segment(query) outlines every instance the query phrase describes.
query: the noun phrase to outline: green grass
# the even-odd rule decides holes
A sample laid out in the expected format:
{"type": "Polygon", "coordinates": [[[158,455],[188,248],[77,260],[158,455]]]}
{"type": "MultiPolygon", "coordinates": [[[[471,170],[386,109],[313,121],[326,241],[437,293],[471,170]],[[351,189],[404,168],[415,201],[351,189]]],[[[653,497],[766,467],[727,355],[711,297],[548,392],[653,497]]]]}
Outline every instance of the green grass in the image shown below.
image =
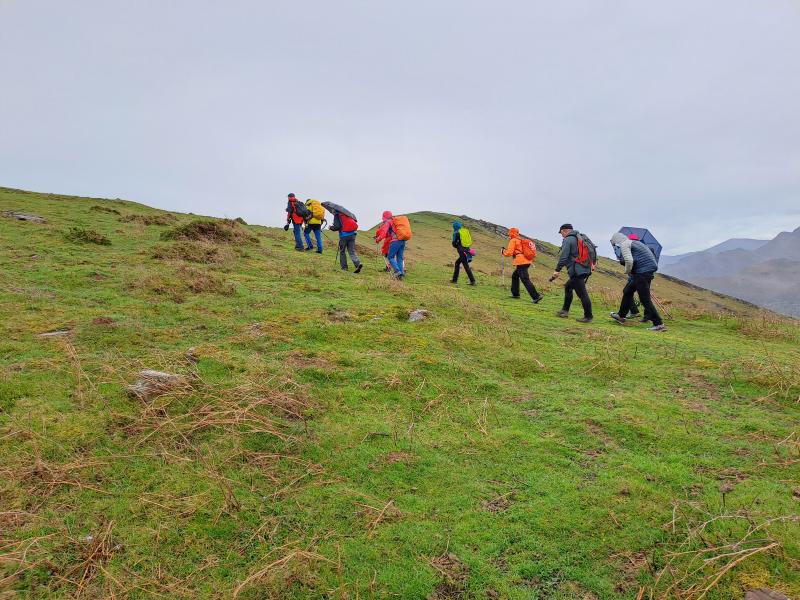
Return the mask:
{"type": "Polygon", "coordinates": [[[556,318],[561,289],[545,283],[554,259],[543,251],[533,280],[547,295],[541,305],[506,300],[495,255],[504,241],[475,229],[479,287],[449,286],[453,256],[447,215],[413,214],[406,283],[393,282],[377,270],[382,260],[362,247],[366,267],[359,276],[339,271],[329,248],[322,256],[293,252],[290,233],[256,226],[240,226],[244,238],[182,239],[196,216],[165,213],[134,203],[38,194],[0,188],[0,210],[24,210],[45,216],[46,225],[0,219],[0,457],[0,588],[23,597],[231,597],[238,589],[240,598],[635,598],[643,587],[647,596],[696,598],[723,567],[744,556],[711,587],[706,598],[740,598],[748,587],[768,586],[795,597],[800,593],[800,492],[798,325],[720,296],[660,278],[654,287],[674,315],[664,335],[605,321],[623,283],[610,260],[590,282],[598,318],[590,327],[556,318]],[[146,367],[184,375],[191,385],[144,403],[124,391],[146,367]],[[71,228],[90,229],[111,241],[108,246],[65,239],[71,228]],[[431,310],[431,319],[414,325],[405,321],[409,309],[431,310]],[[740,551],[692,574],[699,558],[740,551]],[[733,550],[702,551],[735,543],[765,523],[733,550]],[[72,333],[47,339],[36,334],[64,328],[72,333]]]}

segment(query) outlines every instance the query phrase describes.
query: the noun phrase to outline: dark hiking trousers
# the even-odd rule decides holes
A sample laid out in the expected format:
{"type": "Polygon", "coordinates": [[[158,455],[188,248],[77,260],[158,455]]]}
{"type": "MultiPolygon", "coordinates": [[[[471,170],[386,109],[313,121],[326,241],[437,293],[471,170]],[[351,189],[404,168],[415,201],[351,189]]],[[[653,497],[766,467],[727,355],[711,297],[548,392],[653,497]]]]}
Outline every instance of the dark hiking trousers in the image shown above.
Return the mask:
{"type": "Polygon", "coordinates": [[[647,274],[632,275],[632,283],[625,286],[621,303],[619,315],[626,315],[633,303],[634,292],[638,294],[646,315],[651,319],[654,326],[661,325],[663,322],[652,301],[650,290],[650,286],[654,277],[652,273],[645,273],[647,274]]]}
{"type": "MultiPolygon", "coordinates": [[[[628,315],[620,315],[624,317],[631,316],[639,316],[639,309],[636,302],[632,300],[628,315]]],[[[634,293],[636,288],[633,280],[633,276],[630,276],[623,291],[623,296],[627,293],[632,289],[634,293]]],[[[642,316],[642,319],[646,321],[650,319],[650,317],[646,310],[645,311],[642,316]]]]}
{"type": "Polygon", "coordinates": [[[475,278],[469,265],[469,260],[468,249],[460,247],[457,250],[459,256],[455,263],[452,281],[457,283],[460,272],[460,268],[462,265],[471,283],[475,283],[475,278]]]}
{"type": "Polygon", "coordinates": [[[345,237],[340,237],[339,242],[338,249],[341,269],[347,270],[348,268],[347,258],[345,251],[348,253],[355,267],[357,267],[362,263],[356,253],[355,248],[356,235],[352,235],[345,237]]]}
{"type": "Polygon", "coordinates": [[[585,318],[589,319],[593,318],[591,301],[586,288],[586,282],[589,276],[589,274],[574,277],[570,277],[564,286],[565,292],[563,308],[564,311],[569,311],[573,298],[573,292],[577,295],[581,302],[583,309],[585,318]]]}
{"type": "Polygon", "coordinates": [[[520,280],[533,300],[537,300],[540,296],[530,279],[529,274],[530,265],[517,265],[511,277],[511,295],[515,297],[520,297],[520,280]]]}

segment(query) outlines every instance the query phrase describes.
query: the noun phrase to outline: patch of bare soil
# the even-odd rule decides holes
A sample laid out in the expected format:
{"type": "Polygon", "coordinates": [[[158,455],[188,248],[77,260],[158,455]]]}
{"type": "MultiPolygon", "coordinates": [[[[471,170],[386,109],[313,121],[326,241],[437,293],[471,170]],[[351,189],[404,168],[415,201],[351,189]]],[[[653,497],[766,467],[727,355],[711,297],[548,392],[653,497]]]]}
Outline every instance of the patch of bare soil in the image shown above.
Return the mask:
{"type": "Polygon", "coordinates": [[[482,505],[485,510],[492,513],[497,513],[504,512],[509,509],[512,503],[514,493],[513,491],[502,494],[496,493],[488,500],[484,501],[482,505]]]}
{"type": "Polygon", "coordinates": [[[430,559],[429,563],[441,576],[442,580],[436,587],[433,593],[429,595],[427,600],[448,600],[466,598],[467,596],[466,584],[468,573],[468,568],[454,553],[447,553],[430,559]]]}

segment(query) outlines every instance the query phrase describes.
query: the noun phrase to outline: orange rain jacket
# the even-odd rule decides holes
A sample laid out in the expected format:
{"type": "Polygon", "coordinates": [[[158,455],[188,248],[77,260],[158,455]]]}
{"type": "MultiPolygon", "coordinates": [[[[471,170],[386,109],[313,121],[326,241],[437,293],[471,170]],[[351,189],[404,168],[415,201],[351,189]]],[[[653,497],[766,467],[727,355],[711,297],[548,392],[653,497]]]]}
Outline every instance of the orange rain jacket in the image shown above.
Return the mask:
{"type": "Polygon", "coordinates": [[[509,231],[509,243],[507,249],[502,253],[505,256],[514,258],[513,264],[516,266],[530,265],[533,261],[526,258],[522,250],[522,241],[519,237],[519,232],[518,228],[511,228],[509,231]]]}

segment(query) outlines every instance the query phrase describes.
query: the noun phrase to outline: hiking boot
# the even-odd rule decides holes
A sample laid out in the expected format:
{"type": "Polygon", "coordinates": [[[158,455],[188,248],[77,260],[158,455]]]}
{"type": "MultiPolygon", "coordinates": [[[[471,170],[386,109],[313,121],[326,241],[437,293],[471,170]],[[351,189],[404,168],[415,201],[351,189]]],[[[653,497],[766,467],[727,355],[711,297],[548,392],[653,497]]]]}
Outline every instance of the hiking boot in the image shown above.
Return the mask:
{"type": "Polygon", "coordinates": [[[667,327],[663,324],[659,325],[658,325],[651,327],[649,327],[648,330],[656,332],[666,331],[667,327]]]}
{"type": "Polygon", "coordinates": [[[476,281],[470,281],[469,284],[471,286],[477,286],[476,281]]]}
{"type": "Polygon", "coordinates": [[[625,318],[620,316],[619,314],[615,312],[611,312],[610,315],[611,318],[621,324],[625,324],[626,320],[625,318]]]}
{"type": "Polygon", "coordinates": [[[520,296],[515,296],[513,295],[508,298],[510,299],[520,299],[520,296]]]}
{"type": "Polygon", "coordinates": [[[539,296],[535,298],[532,300],[534,304],[538,304],[543,298],[542,294],[541,296],[540,294],[539,296]]]}
{"type": "Polygon", "coordinates": [[[311,251],[313,250],[313,246],[310,246],[305,248],[305,251],[311,251]]]}
{"type": "Polygon", "coordinates": [[[651,318],[646,316],[641,319],[641,323],[644,324],[652,322],[651,318]]]}
{"type": "Polygon", "coordinates": [[[639,313],[633,313],[629,312],[625,318],[626,319],[632,319],[639,318],[639,313]]]}
{"type": "Polygon", "coordinates": [[[396,279],[401,281],[404,280],[404,275],[402,274],[398,275],[397,275],[396,279]]]}
{"type": "Polygon", "coordinates": [[[451,280],[450,283],[452,284],[456,284],[458,283],[457,280],[451,280]]]}
{"type": "Polygon", "coordinates": [[[363,265],[364,264],[359,264],[353,272],[357,274],[361,272],[363,265]]]}
{"type": "Polygon", "coordinates": [[[321,254],[324,252],[321,250],[317,250],[316,253],[321,254]]]}
{"type": "Polygon", "coordinates": [[[306,250],[302,247],[295,247],[295,250],[300,252],[304,252],[306,250]]]}
{"type": "Polygon", "coordinates": [[[576,321],[580,323],[590,323],[594,320],[593,319],[592,317],[584,317],[580,318],[577,318],[576,321]]]}
{"type": "Polygon", "coordinates": [[[563,318],[568,318],[569,314],[569,312],[562,309],[556,312],[556,316],[563,318]]]}

